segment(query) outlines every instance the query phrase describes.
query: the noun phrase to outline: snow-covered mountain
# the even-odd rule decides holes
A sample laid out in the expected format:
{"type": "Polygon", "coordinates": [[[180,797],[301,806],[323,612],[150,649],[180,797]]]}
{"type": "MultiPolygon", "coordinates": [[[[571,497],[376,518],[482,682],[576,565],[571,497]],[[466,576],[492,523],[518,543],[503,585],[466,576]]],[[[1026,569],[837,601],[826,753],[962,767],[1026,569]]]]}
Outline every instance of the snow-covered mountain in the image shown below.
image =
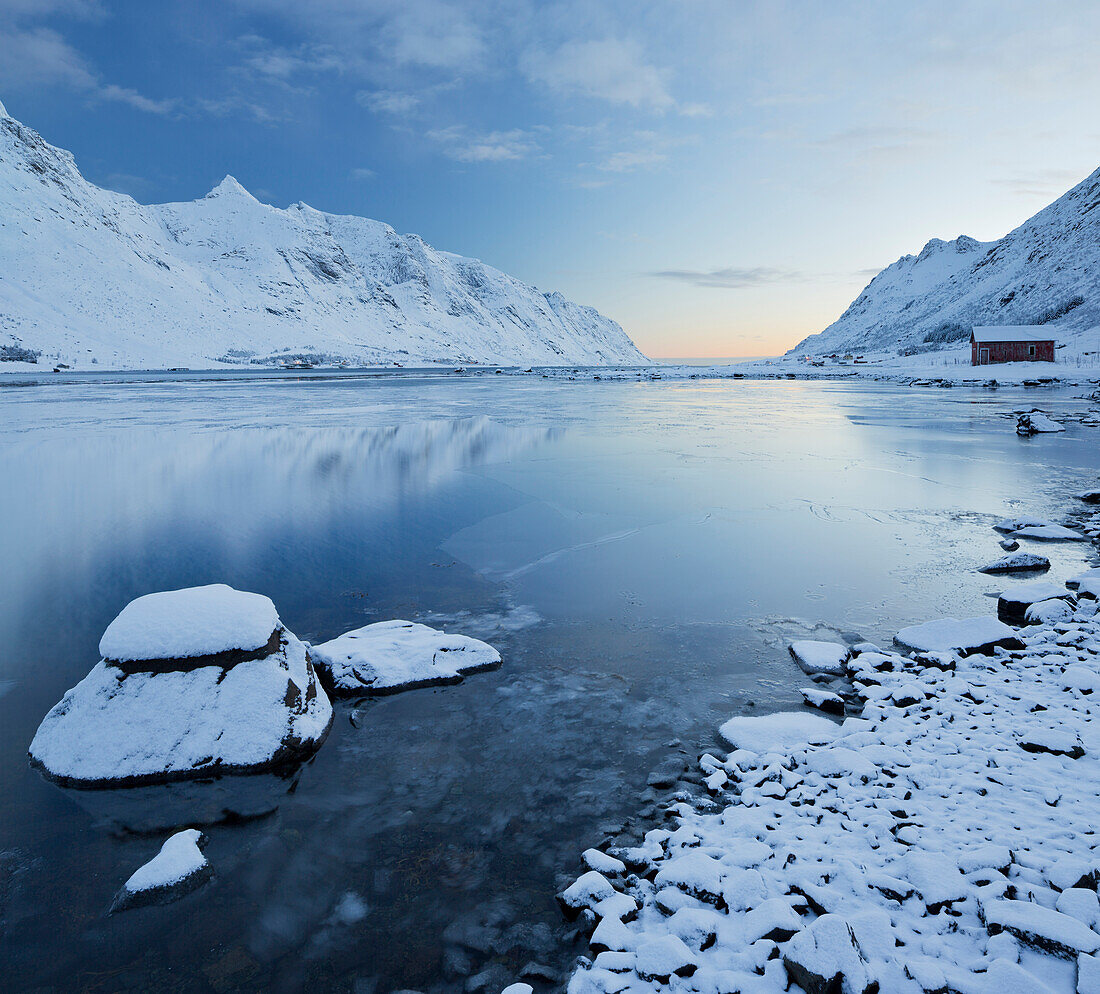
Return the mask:
{"type": "Polygon", "coordinates": [[[951,242],[932,238],[917,256],[906,255],[877,275],[835,323],[791,349],[794,354],[822,354],[835,352],[926,349],[966,339],[973,325],[1050,324],[1059,340],[1072,339],[1080,331],[1100,324],[1100,169],[1001,239],[984,243],[963,235],[951,242]]]}
{"type": "Polygon", "coordinates": [[[103,368],[209,367],[224,362],[277,362],[289,356],[354,363],[427,361],[538,364],[644,362],[645,358],[617,323],[556,293],[544,293],[481,262],[434,249],[416,235],[400,235],[384,222],[327,214],[300,203],[283,210],[260,203],[230,176],[196,202],[146,206],[84,180],[71,154],[48,144],[34,131],[9,116],[0,103],[0,358],[11,359],[41,351],[45,361],[103,368]]]}

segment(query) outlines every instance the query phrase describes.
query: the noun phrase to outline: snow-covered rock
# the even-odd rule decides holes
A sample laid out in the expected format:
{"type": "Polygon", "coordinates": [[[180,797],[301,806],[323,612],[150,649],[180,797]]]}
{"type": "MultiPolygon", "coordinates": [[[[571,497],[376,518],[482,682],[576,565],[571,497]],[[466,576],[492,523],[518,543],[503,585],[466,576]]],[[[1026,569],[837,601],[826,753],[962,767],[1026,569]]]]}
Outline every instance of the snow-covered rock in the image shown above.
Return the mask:
{"type": "Polygon", "coordinates": [[[207,838],[196,829],[186,829],[173,835],[164,843],[156,856],[133,873],[116,895],[110,910],[114,913],[146,905],[167,903],[176,900],[202,886],[212,877],[212,870],[202,850],[207,838]]]}
{"type": "Polygon", "coordinates": [[[1015,624],[1027,624],[1027,611],[1032,605],[1052,599],[1072,600],[1072,594],[1065,588],[1046,581],[1034,581],[1016,585],[1003,591],[998,600],[998,615],[1002,620],[1015,624]]]}
{"type": "Polygon", "coordinates": [[[569,994],[649,994],[661,990],[779,994],[788,990],[906,994],[1092,994],[1100,980],[1097,887],[1100,856],[1095,827],[1100,820],[1100,774],[1093,759],[1097,710],[1092,695],[1100,686],[1100,620],[1091,601],[1060,622],[1036,624],[988,656],[949,650],[910,657],[866,649],[848,661],[852,685],[863,701],[862,717],[848,719],[820,746],[792,736],[787,749],[774,748],[762,727],[746,724],[726,759],[705,753],[698,762],[703,775],[729,774],[718,795],[676,796],[664,805],[662,825],[636,846],[612,849],[632,871],[606,884],[638,904],[627,920],[606,896],[592,893],[595,961],[582,958],[568,985],[569,994]],[[635,951],[665,935],[691,974],[690,982],[636,967],[635,951]]]}
{"type": "Polygon", "coordinates": [[[1050,568],[1050,560],[1043,556],[1025,552],[1018,552],[1003,557],[979,568],[978,572],[989,574],[1035,571],[1044,571],[1050,568]]]}
{"type": "Polygon", "coordinates": [[[812,640],[800,640],[790,644],[789,651],[802,670],[808,674],[817,674],[842,675],[845,671],[845,663],[849,654],[848,647],[837,643],[812,640]]]}
{"type": "Polygon", "coordinates": [[[1011,646],[1019,644],[1015,631],[994,617],[978,617],[966,619],[943,618],[908,627],[898,632],[894,639],[895,643],[904,648],[918,652],[953,652],[990,654],[997,646],[1011,646]]]}
{"type": "Polygon", "coordinates": [[[326,671],[337,694],[343,696],[362,694],[383,695],[437,684],[459,682],[465,674],[497,668],[502,664],[500,654],[487,643],[462,635],[444,633],[424,625],[400,620],[394,620],[367,625],[310,649],[316,663],[326,671]]]}
{"type": "Polygon", "coordinates": [[[5,207],[0,230],[0,271],[19,272],[19,280],[0,280],[0,358],[38,351],[80,369],[97,360],[99,368],[211,367],[227,363],[274,363],[297,356],[320,362],[379,363],[474,362],[533,365],[640,363],[646,360],[617,323],[554,292],[545,293],[479,261],[436,250],[415,235],[401,235],[381,221],[324,213],[299,202],[283,210],[259,202],[230,176],[195,202],[146,206],[85,181],[71,154],[47,144],[37,133],[7,115],[0,118],[0,202],[5,207]]]}
{"type": "Polygon", "coordinates": [[[332,722],[332,708],[318,680],[305,646],[279,622],[268,599],[220,585],[161,593],[136,600],[122,612],[104,636],[104,647],[126,658],[122,662],[105,658],[45,716],[28,750],[33,763],[54,780],[75,787],[119,786],[197,778],[232,772],[251,772],[288,765],[310,756],[322,743],[332,722]],[[214,620],[210,637],[189,627],[207,616],[214,620]],[[175,618],[176,606],[189,624],[178,625],[175,618]],[[240,620],[239,631],[234,632],[234,617],[240,620]]]}
{"type": "Polygon", "coordinates": [[[726,721],[719,730],[720,738],[734,749],[743,748],[757,753],[786,752],[799,745],[829,742],[839,734],[841,726],[826,718],[803,712],[779,712],[763,716],[737,716],[726,721]]]}
{"type": "Polygon", "coordinates": [[[1070,578],[1066,582],[1066,586],[1071,589],[1078,589],[1082,583],[1090,583],[1094,581],[1100,581],[1100,567],[1095,567],[1086,570],[1070,578]]]}
{"type": "Polygon", "coordinates": [[[1035,410],[1018,415],[1016,433],[1020,435],[1028,436],[1040,433],[1055,433],[1065,431],[1065,427],[1040,411],[1035,410]]]}
{"type": "Polygon", "coordinates": [[[1024,527],[1013,532],[1014,537],[1043,541],[1086,541],[1086,536],[1077,531],[1058,524],[1044,524],[1024,527]]]}
{"type": "Polygon", "coordinates": [[[844,714],[844,700],[839,694],[818,688],[801,688],[800,693],[805,703],[820,710],[839,715],[844,714]]]}
{"type": "Polygon", "coordinates": [[[965,342],[973,325],[1046,324],[1054,338],[1064,341],[1100,324],[1100,300],[1095,291],[1095,275],[1100,266],[1100,169],[1001,239],[983,243],[963,235],[951,242],[932,238],[917,256],[906,255],[880,272],[831,326],[796,345],[791,355],[935,348],[943,344],[965,342]]]}
{"type": "Polygon", "coordinates": [[[106,629],[99,644],[101,658],[115,664],[143,664],[132,668],[148,671],[153,668],[149,664],[164,661],[183,661],[188,668],[194,668],[196,657],[261,651],[264,656],[276,648],[271,643],[279,624],[278,613],[270,599],[262,595],[234,590],[223,583],[148,594],[131,601],[106,629]]]}

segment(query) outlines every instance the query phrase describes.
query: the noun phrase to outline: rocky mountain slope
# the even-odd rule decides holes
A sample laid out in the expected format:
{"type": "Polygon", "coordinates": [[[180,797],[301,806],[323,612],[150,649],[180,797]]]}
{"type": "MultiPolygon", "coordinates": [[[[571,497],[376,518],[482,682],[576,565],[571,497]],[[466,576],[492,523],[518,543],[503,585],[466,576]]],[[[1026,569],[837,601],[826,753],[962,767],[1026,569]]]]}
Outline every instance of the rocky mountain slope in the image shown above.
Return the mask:
{"type": "Polygon", "coordinates": [[[321,362],[479,362],[509,364],[628,363],[645,359],[617,323],[556,293],[545,294],[479,261],[435,250],[416,235],[401,235],[383,222],[324,213],[300,203],[283,210],[260,203],[230,176],[196,202],[146,206],[85,181],[71,156],[8,115],[0,103],[0,359],[20,360],[41,352],[41,362],[65,362],[77,368],[211,367],[223,363],[275,363],[297,355],[321,362]]]}
{"type": "Polygon", "coordinates": [[[841,316],[821,333],[808,337],[791,351],[796,354],[824,354],[837,351],[922,350],[966,340],[973,325],[1050,324],[1058,341],[1070,340],[1083,330],[1100,324],[1100,169],[1001,239],[984,243],[963,235],[951,242],[931,239],[917,256],[906,255],[878,274],[841,316]]]}

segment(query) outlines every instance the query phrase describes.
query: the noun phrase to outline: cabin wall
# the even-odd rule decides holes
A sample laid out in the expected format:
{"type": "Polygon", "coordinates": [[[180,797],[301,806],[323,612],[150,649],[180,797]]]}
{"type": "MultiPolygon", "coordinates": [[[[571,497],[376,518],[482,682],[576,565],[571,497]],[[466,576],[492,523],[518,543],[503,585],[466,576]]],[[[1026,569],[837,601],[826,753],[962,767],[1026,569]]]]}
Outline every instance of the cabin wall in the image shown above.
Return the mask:
{"type": "Polygon", "coordinates": [[[972,365],[980,365],[979,349],[989,349],[989,363],[997,363],[1023,361],[1054,361],[1054,340],[1031,342],[994,342],[980,343],[972,341],[972,365]],[[1035,350],[1034,355],[1029,352],[1032,346],[1035,350]]]}

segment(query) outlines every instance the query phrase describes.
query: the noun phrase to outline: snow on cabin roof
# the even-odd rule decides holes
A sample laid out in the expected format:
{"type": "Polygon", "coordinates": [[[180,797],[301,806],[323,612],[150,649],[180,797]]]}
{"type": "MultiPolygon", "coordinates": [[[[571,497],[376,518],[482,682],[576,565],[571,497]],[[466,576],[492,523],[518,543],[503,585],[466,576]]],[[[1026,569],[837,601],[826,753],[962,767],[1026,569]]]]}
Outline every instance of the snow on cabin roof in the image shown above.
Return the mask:
{"type": "Polygon", "coordinates": [[[973,338],[978,343],[1001,342],[1026,342],[1053,341],[1055,336],[1041,326],[974,326],[972,330],[973,338]]]}

